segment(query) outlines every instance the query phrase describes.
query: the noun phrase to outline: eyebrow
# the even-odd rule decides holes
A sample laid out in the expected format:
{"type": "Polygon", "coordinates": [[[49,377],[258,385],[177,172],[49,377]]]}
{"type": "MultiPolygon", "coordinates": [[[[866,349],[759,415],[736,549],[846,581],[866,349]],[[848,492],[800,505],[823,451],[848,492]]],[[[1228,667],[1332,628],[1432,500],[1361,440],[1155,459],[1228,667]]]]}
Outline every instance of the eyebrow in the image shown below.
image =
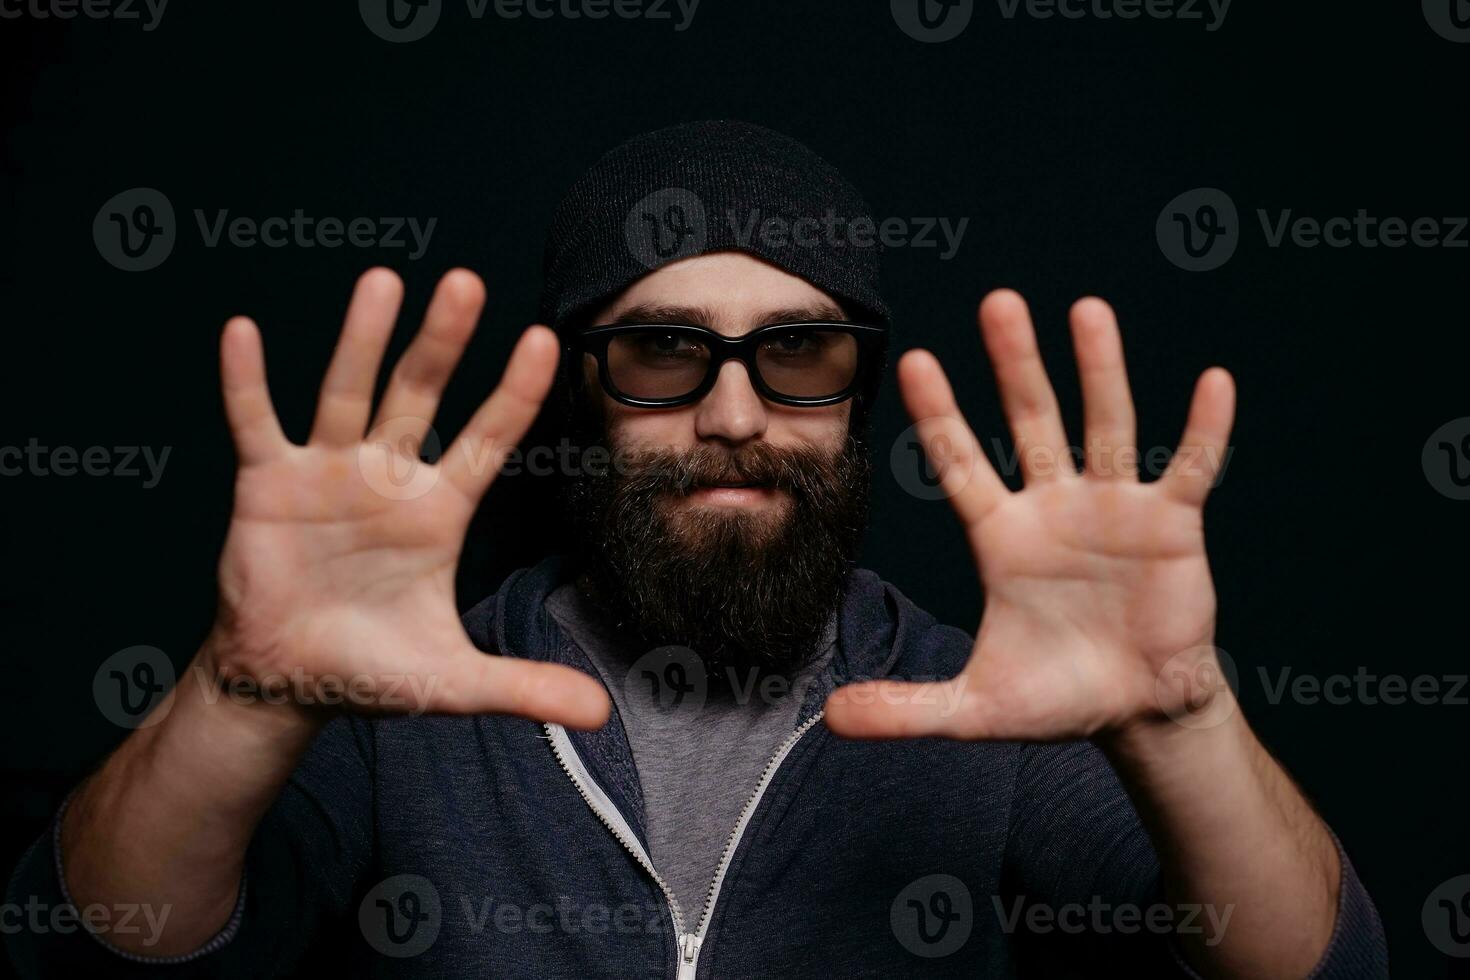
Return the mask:
{"type": "MultiPolygon", "coordinates": [[[[708,307],[659,304],[638,304],[618,314],[608,325],[642,324],[702,326],[711,329],[716,318],[708,307]]],[[[782,323],[809,321],[830,321],[847,322],[847,316],[838,305],[828,302],[818,302],[812,304],[781,308],[765,312],[751,325],[751,329],[782,323]]]]}

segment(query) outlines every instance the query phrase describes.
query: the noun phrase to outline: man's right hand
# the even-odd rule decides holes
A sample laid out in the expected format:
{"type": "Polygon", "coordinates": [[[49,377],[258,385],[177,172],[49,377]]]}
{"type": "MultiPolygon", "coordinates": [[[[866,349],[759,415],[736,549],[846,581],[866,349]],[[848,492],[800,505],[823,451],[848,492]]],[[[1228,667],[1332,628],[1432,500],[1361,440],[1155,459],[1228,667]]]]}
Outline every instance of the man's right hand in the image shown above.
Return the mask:
{"type": "Polygon", "coordinates": [[[381,403],[372,415],[374,384],[402,300],[403,284],[389,269],[372,269],[357,282],[306,446],[291,444],[281,430],[267,390],[260,333],[248,318],[231,319],[220,343],[224,400],[239,459],[233,519],[219,566],[220,606],[216,627],[197,664],[210,682],[247,680],[302,708],[333,698],[354,710],[401,712],[508,713],[585,729],[601,726],[610,708],[601,684],[572,668],[485,654],[470,644],[455,607],[454,580],[462,543],[474,511],[507,455],[533,421],[552,383],[560,347],[552,330],[534,325],[520,338],[500,383],[436,465],[418,457],[446,384],[475,328],[486,294],[479,277],[463,269],[445,274],[431,300],[422,327],[392,372],[381,403]]]}
{"type": "Polygon", "coordinates": [[[186,955],[217,934],[237,904],[247,850],[259,824],[327,719],[324,694],[354,709],[381,712],[505,713],[585,728],[601,726],[611,709],[607,693],[596,679],[567,667],[484,653],[472,645],[455,609],[454,575],[472,513],[509,451],[525,433],[550,388],[558,356],[558,341],[547,327],[531,327],[519,341],[500,383],[436,466],[419,461],[419,448],[484,303],[484,286],[471,272],[453,270],[440,282],[420,331],[392,373],[382,402],[370,423],[375,380],[402,297],[402,284],[392,271],[374,269],[359,279],[306,446],[293,445],[284,437],[267,392],[260,334],[249,319],[233,318],[222,333],[222,371],[226,409],[240,461],[233,519],[219,568],[220,605],[216,623],[185,677],[154,709],[157,717],[135,731],[79,789],[66,811],[61,838],[63,873],[77,907],[125,902],[171,912],[157,943],[120,931],[107,939],[130,953],[152,956],[186,955]],[[258,685],[263,696],[235,696],[258,685]],[[211,687],[228,682],[229,697],[211,687]]]}

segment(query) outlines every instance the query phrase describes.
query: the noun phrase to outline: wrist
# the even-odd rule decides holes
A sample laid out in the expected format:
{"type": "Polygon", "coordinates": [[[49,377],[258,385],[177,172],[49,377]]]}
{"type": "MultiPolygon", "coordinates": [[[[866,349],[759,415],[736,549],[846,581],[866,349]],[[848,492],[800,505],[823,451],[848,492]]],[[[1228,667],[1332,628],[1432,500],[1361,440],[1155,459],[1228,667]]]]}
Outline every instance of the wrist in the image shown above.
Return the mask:
{"type": "Polygon", "coordinates": [[[1161,712],[1140,717],[1095,736],[1093,741],[1130,788],[1150,787],[1154,789],[1195,784],[1197,771],[1230,764],[1241,757],[1241,753],[1252,737],[1232,689],[1225,687],[1212,695],[1201,711],[1173,717],[1161,712]]]}
{"type": "Polygon", "coordinates": [[[255,651],[249,642],[224,622],[217,622],[180,678],[179,686],[189,688],[178,692],[197,706],[209,707],[213,716],[211,723],[239,729],[245,738],[292,742],[315,733],[331,716],[318,700],[300,697],[291,669],[272,663],[272,658],[255,651]]]}

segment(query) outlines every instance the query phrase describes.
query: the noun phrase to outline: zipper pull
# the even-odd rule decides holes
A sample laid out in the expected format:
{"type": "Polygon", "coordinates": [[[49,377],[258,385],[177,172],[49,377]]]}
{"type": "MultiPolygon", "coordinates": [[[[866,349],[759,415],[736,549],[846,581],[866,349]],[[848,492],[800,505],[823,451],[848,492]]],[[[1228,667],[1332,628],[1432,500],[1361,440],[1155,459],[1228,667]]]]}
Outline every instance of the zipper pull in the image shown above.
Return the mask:
{"type": "Polygon", "coordinates": [[[691,933],[685,935],[682,939],[682,955],[685,963],[693,963],[697,957],[698,951],[696,936],[691,933]]]}

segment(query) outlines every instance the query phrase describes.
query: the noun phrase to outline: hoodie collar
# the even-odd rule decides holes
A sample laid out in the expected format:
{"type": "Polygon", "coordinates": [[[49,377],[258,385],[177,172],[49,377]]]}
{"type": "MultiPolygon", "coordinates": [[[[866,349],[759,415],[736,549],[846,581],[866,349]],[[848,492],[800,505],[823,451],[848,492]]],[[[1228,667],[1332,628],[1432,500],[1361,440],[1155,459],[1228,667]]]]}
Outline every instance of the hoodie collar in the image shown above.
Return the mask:
{"type": "MultiPolygon", "coordinates": [[[[838,647],[829,673],[839,685],[851,681],[885,677],[892,670],[907,640],[928,617],[869,569],[855,569],[849,573],[838,615],[838,647]]],[[[591,669],[591,665],[564,634],[544,607],[549,594],[570,578],[568,561],[561,556],[550,556],[532,567],[512,573],[497,593],[495,623],[497,649],[510,655],[591,669]]]]}
{"type": "MultiPolygon", "coordinates": [[[[838,615],[837,649],[826,672],[808,689],[799,717],[804,720],[819,711],[833,688],[852,681],[881,678],[890,674],[909,638],[923,628],[929,617],[871,571],[858,568],[849,573],[838,615]]],[[[595,667],[544,607],[548,595],[570,578],[570,563],[561,556],[549,557],[532,567],[511,573],[496,594],[494,619],[495,647],[501,654],[566,665],[597,677],[595,667]]],[[[590,772],[633,827],[646,849],[648,845],[642,790],[625,729],[615,710],[606,725],[595,731],[567,731],[571,741],[590,772]]]]}

